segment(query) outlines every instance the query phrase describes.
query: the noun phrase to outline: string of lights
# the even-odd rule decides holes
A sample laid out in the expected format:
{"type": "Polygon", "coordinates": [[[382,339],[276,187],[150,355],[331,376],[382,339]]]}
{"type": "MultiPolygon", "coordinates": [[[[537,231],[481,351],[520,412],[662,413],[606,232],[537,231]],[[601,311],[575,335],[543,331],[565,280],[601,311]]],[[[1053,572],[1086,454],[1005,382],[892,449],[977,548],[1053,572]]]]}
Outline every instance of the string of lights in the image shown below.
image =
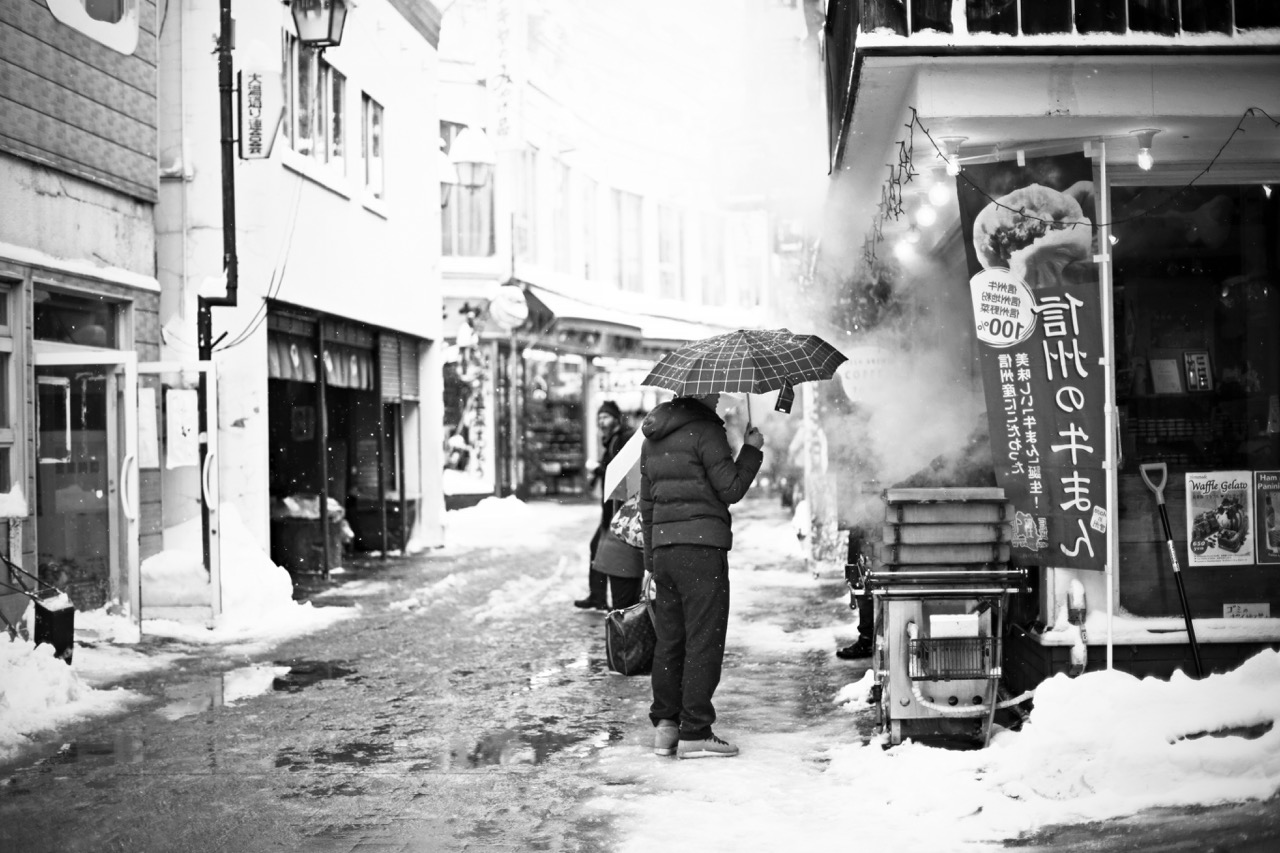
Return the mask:
{"type": "MultiPolygon", "coordinates": [[[[1237,134],[1245,132],[1244,125],[1248,118],[1259,115],[1271,122],[1273,128],[1280,128],[1280,122],[1259,107],[1249,107],[1244,111],[1236,125],[1207,165],[1184,185],[1171,192],[1160,202],[1139,212],[1103,223],[1085,220],[1075,222],[1054,220],[1027,213],[1025,208],[1014,208],[1000,202],[971,180],[960,170],[958,177],[963,180],[973,189],[997,207],[1016,213],[1027,219],[1063,226],[1079,224],[1088,224],[1095,228],[1108,227],[1137,220],[1158,211],[1172,203],[1183,193],[1189,190],[1214,167],[1237,134]]],[[[933,147],[938,156],[944,160],[948,159],[948,154],[937,142],[920,120],[916,109],[912,107],[910,125],[918,126],[933,147]]]]}
{"type": "Polygon", "coordinates": [[[1261,108],[1252,106],[1245,109],[1237,123],[1209,162],[1183,186],[1166,194],[1162,200],[1138,212],[1103,223],[1084,220],[1073,222],[1048,219],[1002,203],[967,177],[960,166],[957,145],[941,146],[920,119],[916,108],[910,107],[911,117],[905,126],[908,131],[907,138],[897,140],[898,154],[897,163],[887,165],[889,173],[881,192],[881,198],[864,242],[862,252],[863,261],[871,267],[878,259],[878,245],[884,241],[884,226],[886,219],[899,220],[904,212],[904,186],[919,174],[914,161],[914,136],[917,128],[923,133],[939,159],[948,163],[948,174],[953,174],[994,205],[1028,219],[1059,226],[1088,224],[1091,228],[1109,227],[1137,220],[1159,211],[1173,203],[1184,193],[1190,190],[1216,165],[1231,142],[1238,134],[1246,132],[1245,123],[1250,117],[1261,117],[1270,122],[1273,128],[1280,128],[1280,121],[1261,108]]]}

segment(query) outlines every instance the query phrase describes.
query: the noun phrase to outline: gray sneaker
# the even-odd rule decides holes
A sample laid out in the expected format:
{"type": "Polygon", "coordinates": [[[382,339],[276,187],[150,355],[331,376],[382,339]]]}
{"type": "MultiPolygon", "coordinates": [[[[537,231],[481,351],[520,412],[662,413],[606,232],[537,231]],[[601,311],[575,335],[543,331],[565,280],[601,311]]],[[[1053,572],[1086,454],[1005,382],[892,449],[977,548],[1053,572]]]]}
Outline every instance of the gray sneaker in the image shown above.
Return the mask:
{"type": "Polygon", "coordinates": [[[653,751],[655,755],[668,756],[676,754],[679,737],[678,724],[673,720],[659,720],[655,731],[653,751]]]}
{"type": "Polygon", "coordinates": [[[712,734],[708,738],[700,740],[680,740],[677,749],[677,758],[684,759],[718,757],[733,757],[739,754],[739,748],[712,734]]]}

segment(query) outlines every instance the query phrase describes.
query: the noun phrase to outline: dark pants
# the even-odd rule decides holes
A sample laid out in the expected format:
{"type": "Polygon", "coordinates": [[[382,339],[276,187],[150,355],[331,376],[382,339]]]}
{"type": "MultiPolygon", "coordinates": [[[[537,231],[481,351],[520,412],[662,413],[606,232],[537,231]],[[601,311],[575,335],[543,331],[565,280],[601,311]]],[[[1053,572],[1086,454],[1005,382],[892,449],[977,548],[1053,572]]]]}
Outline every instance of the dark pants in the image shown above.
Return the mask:
{"type": "MultiPolygon", "coordinates": [[[[616,503],[610,500],[604,500],[602,504],[602,510],[601,521],[591,539],[589,547],[589,590],[588,598],[603,605],[607,603],[608,576],[590,567],[594,561],[601,538],[605,535],[616,509],[616,503]]],[[[615,596],[614,607],[619,607],[615,596]]]]}
{"type": "Polygon", "coordinates": [[[709,738],[716,717],[712,699],[721,677],[729,611],[730,591],[726,550],[711,547],[676,545],[653,549],[652,571],[656,591],[654,617],[657,639],[651,676],[653,693],[650,717],[655,726],[660,720],[678,720],[682,741],[709,738]]]}
{"type": "Polygon", "coordinates": [[[643,579],[630,577],[608,576],[608,581],[612,598],[612,609],[623,609],[639,602],[641,598],[643,579]]]}

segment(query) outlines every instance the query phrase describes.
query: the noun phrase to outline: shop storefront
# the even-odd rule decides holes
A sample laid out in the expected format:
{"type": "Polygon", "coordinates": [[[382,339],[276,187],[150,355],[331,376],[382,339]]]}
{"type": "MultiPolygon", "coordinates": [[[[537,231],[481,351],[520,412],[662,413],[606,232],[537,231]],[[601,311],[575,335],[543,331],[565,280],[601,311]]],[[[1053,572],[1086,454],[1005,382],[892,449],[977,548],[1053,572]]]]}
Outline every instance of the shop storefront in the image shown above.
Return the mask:
{"type": "Polygon", "coordinates": [[[421,492],[416,473],[420,390],[418,371],[420,341],[409,336],[274,304],[268,314],[269,431],[272,559],[295,572],[323,572],[341,564],[343,553],[403,550],[420,508],[421,492]]]}
{"type": "Polygon", "coordinates": [[[1206,672],[1230,668],[1261,647],[1280,643],[1280,560],[1275,533],[1280,456],[1280,254],[1280,124],[1268,112],[1280,83],[1280,21],[1263,17],[1246,38],[1239,24],[1198,30],[1175,15],[1172,31],[1138,32],[1123,13],[1105,49],[1080,17],[1038,32],[1016,56],[999,39],[1031,35],[1019,29],[998,38],[970,8],[967,31],[940,32],[907,14],[868,27],[858,16],[884,13],[891,3],[836,3],[828,18],[832,177],[831,222],[817,269],[829,279],[824,296],[834,337],[887,354],[883,388],[830,391],[827,409],[855,415],[824,424],[847,487],[839,502],[851,529],[884,510],[863,493],[892,486],[999,486],[1013,507],[1009,563],[1028,569],[1035,591],[1018,606],[1004,666],[1015,691],[1075,665],[1162,676],[1193,668],[1173,559],[1180,566],[1206,672]],[[1173,542],[1169,549],[1150,478],[1163,468],[1173,542]],[[957,424],[946,445],[931,442],[948,422],[957,424]]]}

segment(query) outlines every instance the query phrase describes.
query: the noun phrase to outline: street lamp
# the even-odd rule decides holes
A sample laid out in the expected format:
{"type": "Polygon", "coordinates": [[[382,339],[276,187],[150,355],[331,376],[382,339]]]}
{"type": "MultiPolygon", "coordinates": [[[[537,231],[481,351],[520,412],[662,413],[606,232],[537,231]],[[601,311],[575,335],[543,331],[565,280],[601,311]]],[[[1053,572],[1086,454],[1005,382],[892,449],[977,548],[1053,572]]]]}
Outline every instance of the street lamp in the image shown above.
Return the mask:
{"type": "Polygon", "coordinates": [[[486,184],[496,162],[496,156],[491,142],[481,128],[465,127],[454,139],[450,148],[449,157],[457,169],[458,184],[469,189],[478,189],[486,184]]]}
{"type": "Polygon", "coordinates": [[[446,143],[442,137],[439,141],[439,148],[437,156],[440,179],[440,202],[441,208],[447,207],[453,188],[459,185],[458,168],[449,154],[445,151],[446,143]]]}
{"type": "Polygon", "coordinates": [[[338,46],[341,41],[346,18],[350,7],[347,0],[292,0],[291,10],[299,40],[304,44],[320,49],[338,46]]]}

